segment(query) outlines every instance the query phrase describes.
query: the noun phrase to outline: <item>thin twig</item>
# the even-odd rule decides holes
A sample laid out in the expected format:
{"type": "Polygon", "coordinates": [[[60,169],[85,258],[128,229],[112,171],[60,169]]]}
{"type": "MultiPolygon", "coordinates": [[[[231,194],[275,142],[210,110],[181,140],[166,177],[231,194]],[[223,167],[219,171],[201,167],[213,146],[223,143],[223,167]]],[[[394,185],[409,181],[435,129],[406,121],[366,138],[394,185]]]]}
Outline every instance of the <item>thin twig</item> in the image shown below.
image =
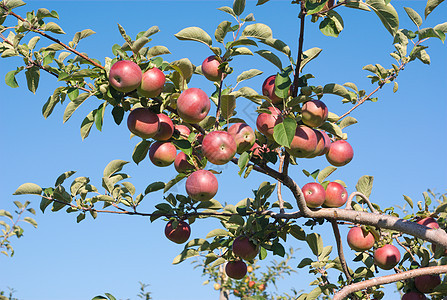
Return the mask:
{"type": "Polygon", "coordinates": [[[343,271],[346,277],[349,284],[351,283],[352,279],[352,278],[349,272],[349,269],[346,262],[344,255],[341,237],[337,222],[338,221],[334,219],[330,221],[332,222],[331,223],[336,241],[338,254],[343,271]]]}
{"type": "Polygon", "coordinates": [[[298,92],[299,74],[301,67],[303,53],[304,35],[305,15],[305,10],[304,1],[301,1],[301,9],[299,17],[300,19],[300,30],[298,46],[298,53],[297,60],[292,88],[292,89],[291,93],[293,98],[297,96],[298,92]]]}
{"type": "MultiPolygon", "coordinates": [[[[278,180],[277,189],[277,194],[280,211],[280,213],[284,213],[285,212],[284,205],[284,200],[283,200],[281,188],[282,184],[280,180],[278,180]]],[[[281,173],[283,173],[283,168],[285,161],[285,155],[280,153],[279,152],[279,156],[280,160],[278,172],[281,173]]]]}
{"type": "Polygon", "coordinates": [[[409,253],[409,254],[414,262],[417,262],[416,258],[414,256],[410,250],[404,245],[402,243],[398,238],[396,235],[394,238],[399,245],[408,253],[409,253]]]}
{"type": "Polygon", "coordinates": [[[346,209],[352,209],[352,208],[351,204],[354,197],[358,196],[362,198],[366,203],[367,201],[368,206],[373,213],[377,213],[377,212],[372,204],[368,198],[367,196],[362,193],[356,191],[356,192],[351,193],[346,203],[346,209]]]}

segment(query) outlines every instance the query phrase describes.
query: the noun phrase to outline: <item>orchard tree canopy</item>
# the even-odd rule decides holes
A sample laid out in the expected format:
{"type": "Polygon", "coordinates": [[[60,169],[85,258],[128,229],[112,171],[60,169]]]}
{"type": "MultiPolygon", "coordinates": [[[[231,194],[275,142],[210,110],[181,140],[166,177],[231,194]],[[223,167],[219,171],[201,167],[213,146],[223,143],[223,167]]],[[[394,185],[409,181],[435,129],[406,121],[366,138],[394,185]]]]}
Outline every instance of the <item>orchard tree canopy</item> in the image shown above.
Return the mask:
{"type": "Polygon", "coordinates": [[[445,40],[447,31],[444,0],[422,2],[374,0],[226,1],[117,1],[59,2],[0,0],[0,48],[2,81],[2,206],[0,217],[3,274],[0,282],[19,290],[20,298],[67,299],[111,299],[128,296],[137,281],[149,282],[155,299],[210,299],[211,287],[199,289],[201,273],[216,283],[220,299],[238,298],[251,299],[443,299],[447,294],[447,193],[446,124],[447,101],[445,40]],[[254,282],[253,268],[271,259],[282,260],[254,282]],[[276,290],[267,283],[284,274],[292,276],[276,290]],[[199,261],[200,271],[186,262],[199,261]],[[26,222],[39,229],[32,232],[26,222]],[[295,297],[285,293],[295,290],[295,297]],[[257,288],[256,294],[246,288],[257,288]]]}

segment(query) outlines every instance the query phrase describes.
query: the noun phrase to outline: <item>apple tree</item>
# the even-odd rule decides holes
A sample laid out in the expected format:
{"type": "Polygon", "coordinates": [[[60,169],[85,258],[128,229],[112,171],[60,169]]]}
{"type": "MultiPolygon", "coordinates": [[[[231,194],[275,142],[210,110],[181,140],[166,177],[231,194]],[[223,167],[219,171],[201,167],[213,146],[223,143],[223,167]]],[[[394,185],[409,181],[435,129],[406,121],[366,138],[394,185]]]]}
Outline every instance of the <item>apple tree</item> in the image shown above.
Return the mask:
{"type": "MultiPolygon", "coordinates": [[[[362,176],[355,187],[348,187],[337,170],[355,159],[355,140],[349,140],[345,128],[358,122],[353,116],[357,108],[367,102],[376,102],[380,90],[391,85],[396,93],[398,89],[397,79],[407,66],[417,61],[430,65],[427,40],[445,41],[447,22],[426,28],[422,17],[412,8],[405,7],[405,14],[412,22],[412,28],[399,28],[399,14],[388,0],[291,0],[291,9],[297,10],[300,28],[298,36],[285,41],[275,38],[270,26],[255,20],[254,13],[246,13],[246,0],[235,0],[232,6],[218,7],[228,17],[215,28],[186,27],[174,34],[179,43],[200,43],[210,51],[200,66],[194,65],[188,57],[170,62],[163,57],[171,53],[167,47],[150,43],[159,29],[156,25],[131,37],[119,23],[118,30],[123,39],[112,47],[113,57],[96,59],[81,51],[83,40],[95,33],[88,29],[77,32],[71,40],[59,38],[65,32],[57,23],[58,13],[44,8],[18,15],[16,8],[26,5],[22,0],[1,0],[0,5],[0,53],[2,58],[20,57],[24,62],[5,74],[6,84],[13,88],[19,87],[17,78],[24,73],[28,89],[35,94],[42,77],[60,84],[43,104],[42,113],[46,119],[58,105],[64,106],[63,121],[68,121],[83,103],[96,103],[80,125],[81,139],[87,139],[93,127],[101,131],[104,121],[113,120],[117,125],[127,126],[131,135],[139,141],[131,155],[133,162],[118,159],[110,162],[104,169],[99,187],[86,176],[73,178],[75,171],[67,171],[56,178],[54,185],[41,186],[34,183],[25,183],[17,188],[15,195],[34,195],[40,197],[40,211],[64,211],[76,215],[77,222],[103,214],[110,214],[147,217],[151,222],[166,222],[165,236],[174,243],[184,244],[184,249],[172,262],[177,264],[194,257],[203,257],[204,270],[221,269],[220,275],[235,281],[247,278],[247,265],[270,254],[284,258],[286,239],[296,239],[301,247],[308,247],[313,255],[302,259],[297,268],[307,270],[316,277],[309,288],[296,299],[315,299],[319,297],[338,299],[381,299],[384,295],[384,285],[397,282],[404,299],[426,299],[426,294],[437,300],[447,295],[447,281],[440,276],[446,273],[447,223],[447,196],[424,192],[424,201],[417,203],[417,211],[399,213],[394,207],[381,207],[370,199],[373,176],[362,176]],[[352,82],[312,85],[312,63],[323,50],[316,47],[304,49],[306,26],[318,26],[322,34],[337,38],[345,27],[342,16],[347,10],[373,13],[390,34],[395,50],[390,54],[396,61],[386,67],[374,61],[362,68],[368,72],[372,87],[360,88],[352,82]],[[144,190],[138,192],[124,171],[128,163],[138,163],[149,159],[155,168],[166,167],[172,168],[172,180],[149,182],[144,190]],[[269,178],[252,191],[247,190],[240,200],[231,203],[219,198],[219,176],[230,175],[236,180],[243,180],[255,171],[269,178]],[[240,60],[254,55],[278,68],[277,73],[266,76],[259,93],[246,82],[264,72],[254,68],[235,73],[240,60]],[[194,224],[218,219],[220,226],[201,238],[190,239],[194,224]],[[257,115],[255,125],[238,114],[242,97],[253,102],[257,115]],[[347,236],[349,247],[356,253],[354,261],[362,265],[351,270],[352,263],[345,258],[340,226],[351,227],[347,236]],[[313,171],[302,169],[299,163],[324,156],[329,166],[313,171]],[[334,95],[349,108],[341,115],[334,114],[324,99],[334,95]],[[140,206],[148,195],[158,191],[164,192],[152,211],[143,211],[140,206]],[[191,83],[192,76],[204,76],[215,89],[211,95],[191,83]],[[331,246],[317,230],[326,223],[331,226],[336,243],[331,246]],[[300,170],[313,182],[299,183],[293,177],[300,170]],[[236,164],[238,175],[218,168],[227,164],[236,164]],[[173,192],[173,186],[184,185],[186,193],[173,192]],[[286,42],[299,44],[297,53],[293,53],[286,42]],[[381,270],[394,270],[395,274],[383,275],[381,270]],[[214,30],[214,38],[208,33],[214,30]]],[[[426,19],[444,0],[428,0],[425,10],[426,19]]],[[[5,240],[12,232],[20,237],[20,229],[2,222],[5,240]]],[[[274,1],[258,0],[256,5],[275,5],[274,1]]],[[[17,205],[23,214],[28,203],[17,205]]],[[[406,203],[413,208],[413,200],[405,196],[406,203]]],[[[252,299],[264,299],[262,295],[247,295],[252,299]]],[[[13,218],[2,210],[1,216],[13,218]]],[[[228,293],[222,293],[221,298],[228,299],[228,293]]],[[[35,220],[28,218],[27,222],[35,225],[35,220]]]]}

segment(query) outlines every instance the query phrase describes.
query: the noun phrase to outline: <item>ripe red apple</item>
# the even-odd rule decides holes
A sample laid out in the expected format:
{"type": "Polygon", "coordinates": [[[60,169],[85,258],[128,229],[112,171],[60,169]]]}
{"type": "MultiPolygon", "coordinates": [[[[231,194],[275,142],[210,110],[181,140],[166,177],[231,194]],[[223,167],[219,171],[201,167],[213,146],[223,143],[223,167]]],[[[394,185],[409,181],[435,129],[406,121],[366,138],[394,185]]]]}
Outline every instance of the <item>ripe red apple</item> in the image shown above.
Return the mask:
{"type": "Polygon", "coordinates": [[[304,195],[305,200],[308,207],[315,208],[320,206],[324,203],[326,194],[326,192],[324,188],[321,184],[315,182],[311,182],[306,184],[302,187],[302,191],[304,195]]]}
{"type": "Polygon", "coordinates": [[[128,129],[134,134],[144,139],[150,138],[154,137],[157,133],[159,129],[160,125],[159,117],[154,113],[147,108],[138,108],[131,111],[128,117],[127,122],[128,129]]]}
{"type": "Polygon", "coordinates": [[[213,198],[217,192],[218,188],[218,183],[217,179],[213,173],[209,171],[205,170],[197,170],[190,175],[187,179],[185,184],[188,195],[193,199],[199,201],[204,201],[209,200],[213,198]]]}
{"type": "Polygon", "coordinates": [[[244,236],[238,236],[234,241],[232,246],[232,250],[235,256],[237,256],[245,260],[251,260],[255,258],[258,253],[258,249],[255,244],[250,241],[248,237],[244,236]]]}
{"type": "Polygon", "coordinates": [[[183,125],[175,125],[174,128],[176,130],[179,132],[181,138],[187,139],[188,138],[190,133],[191,133],[190,129],[187,126],[183,125]]]}
{"type": "Polygon", "coordinates": [[[138,88],[138,93],[143,96],[150,98],[159,96],[161,92],[166,81],[165,75],[159,68],[153,68],[148,70],[143,74],[142,78],[141,83],[138,88]]]}
{"type": "Polygon", "coordinates": [[[203,62],[201,66],[202,72],[207,79],[211,81],[221,81],[222,77],[222,71],[218,69],[218,68],[221,63],[219,59],[215,56],[214,55],[206,58],[203,62]]]}
{"type": "Polygon", "coordinates": [[[432,229],[439,229],[440,227],[436,220],[434,218],[430,217],[426,217],[426,218],[421,219],[417,221],[418,224],[423,225],[432,229]]]}
{"type": "Polygon", "coordinates": [[[207,115],[210,109],[210,100],[207,94],[202,90],[198,88],[190,88],[183,91],[177,100],[177,110],[179,115],[185,122],[194,124],[199,122],[203,120],[207,115]]]}
{"type": "Polygon", "coordinates": [[[321,131],[319,130],[313,129],[316,135],[317,139],[317,145],[313,153],[308,156],[305,157],[310,158],[314,158],[314,157],[323,155],[323,153],[326,149],[326,141],[321,131]]]}
{"type": "Polygon", "coordinates": [[[328,162],[334,166],[340,167],[345,165],[351,161],[354,155],[353,149],[352,147],[347,141],[343,140],[338,140],[336,141],[331,143],[329,150],[326,154],[326,159],[327,157],[328,162]]]}
{"type": "Polygon", "coordinates": [[[171,138],[172,135],[174,131],[174,125],[170,117],[163,113],[159,113],[161,114],[157,114],[160,124],[159,128],[157,132],[153,138],[156,140],[161,141],[165,141],[171,138]]]}
{"type": "Polygon", "coordinates": [[[229,127],[228,132],[234,139],[236,143],[237,147],[237,153],[240,154],[248,150],[254,145],[256,138],[256,137],[252,128],[248,125],[244,123],[236,123],[229,127]]]}
{"type": "Polygon", "coordinates": [[[238,260],[236,261],[229,261],[226,263],[225,270],[226,275],[231,278],[236,279],[238,280],[243,278],[246,275],[247,271],[247,265],[242,260],[238,260]]]}
{"type": "Polygon", "coordinates": [[[152,163],[157,166],[161,167],[165,167],[171,165],[174,161],[177,155],[177,151],[175,147],[172,143],[168,142],[156,142],[151,145],[149,152],[149,157],[152,163]]]}
{"type": "Polygon", "coordinates": [[[248,287],[251,288],[253,288],[255,286],[255,282],[253,281],[249,281],[248,283],[248,287]]]}
{"type": "Polygon", "coordinates": [[[179,221],[177,226],[175,229],[173,225],[174,220],[170,220],[167,224],[165,228],[165,236],[170,240],[178,244],[181,244],[185,242],[189,239],[191,233],[191,229],[189,225],[189,224],[184,221],[179,221]]]}
{"type": "Polygon", "coordinates": [[[109,79],[110,85],[118,91],[125,93],[130,92],[138,88],[141,82],[142,78],[142,72],[139,66],[135,63],[131,61],[127,60],[121,60],[113,64],[110,70],[109,75],[109,79]]]}
{"type": "Polygon", "coordinates": [[[323,131],[320,130],[320,132],[322,135],[324,139],[325,143],[325,147],[321,154],[322,155],[326,154],[329,150],[331,146],[332,142],[328,135],[323,131]]]}
{"type": "Polygon", "coordinates": [[[318,127],[322,125],[327,120],[328,116],[328,109],[326,105],[321,101],[317,100],[312,100],[305,103],[304,104],[302,108],[302,122],[307,125],[311,127],[318,127]]]}
{"type": "Polygon", "coordinates": [[[264,291],[266,287],[266,284],[263,283],[259,285],[258,288],[260,291],[264,291]]]}
{"type": "Polygon", "coordinates": [[[271,75],[263,82],[262,89],[262,93],[263,95],[268,97],[272,102],[274,104],[278,104],[282,102],[282,99],[279,97],[274,93],[275,89],[275,83],[276,75],[271,75]]]}
{"type": "Polygon", "coordinates": [[[177,172],[182,173],[184,173],[189,170],[193,170],[194,168],[194,166],[189,163],[187,159],[187,155],[184,152],[180,151],[176,157],[174,162],[174,166],[177,172]]]}
{"type": "Polygon", "coordinates": [[[317,136],[315,132],[312,128],[302,125],[296,127],[296,131],[291,143],[290,148],[286,148],[290,155],[297,157],[306,157],[312,154],[315,150],[317,146],[317,136]]]}
{"type": "Polygon", "coordinates": [[[416,289],[422,293],[432,293],[435,288],[439,285],[441,284],[441,280],[440,276],[436,274],[437,275],[425,275],[417,277],[414,278],[414,282],[416,289]]]}
{"type": "Polygon", "coordinates": [[[380,268],[384,270],[389,270],[395,267],[399,262],[401,258],[401,255],[399,251],[394,245],[387,244],[379,248],[374,251],[374,263],[380,268]]]}
{"type": "Polygon", "coordinates": [[[262,113],[258,115],[256,122],[257,129],[269,139],[273,139],[273,136],[274,126],[282,122],[283,120],[280,110],[274,107],[268,107],[268,110],[272,113],[270,114],[266,113],[262,113]]]}
{"type": "Polygon", "coordinates": [[[426,296],[425,295],[415,291],[405,293],[402,297],[401,300],[427,300],[426,296]]]}
{"type": "Polygon", "coordinates": [[[375,240],[374,235],[370,232],[365,233],[365,232],[361,227],[357,226],[353,227],[352,227],[348,233],[347,237],[347,241],[351,249],[355,250],[356,251],[364,251],[368,250],[374,246],[375,240]]]}
{"type": "Polygon", "coordinates": [[[331,207],[335,208],[343,206],[346,202],[348,197],[348,194],[346,190],[340,183],[336,182],[331,182],[327,185],[326,189],[326,193],[324,205],[327,207],[331,207]]]}
{"type": "Polygon", "coordinates": [[[214,131],[205,135],[203,139],[202,146],[202,152],[205,157],[212,163],[218,165],[222,165],[228,162],[233,158],[235,154],[237,149],[237,145],[234,139],[228,132],[224,131],[214,131]]]}

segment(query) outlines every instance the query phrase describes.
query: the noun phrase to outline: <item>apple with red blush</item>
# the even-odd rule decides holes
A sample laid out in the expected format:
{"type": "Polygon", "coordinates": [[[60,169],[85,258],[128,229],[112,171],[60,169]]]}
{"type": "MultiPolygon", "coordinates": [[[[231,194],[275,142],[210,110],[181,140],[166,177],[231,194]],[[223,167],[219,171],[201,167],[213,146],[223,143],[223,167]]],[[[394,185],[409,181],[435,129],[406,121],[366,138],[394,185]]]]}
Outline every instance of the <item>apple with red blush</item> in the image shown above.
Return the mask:
{"type": "Polygon", "coordinates": [[[346,141],[344,140],[338,140],[336,141],[331,143],[329,150],[326,154],[326,159],[327,157],[328,162],[334,166],[339,167],[343,166],[349,163],[353,158],[354,154],[352,146],[346,141]]]}
{"type": "Polygon", "coordinates": [[[191,233],[191,229],[188,223],[182,220],[174,222],[174,220],[170,220],[165,227],[165,235],[169,240],[175,242],[173,243],[181,244],[185,242],[189,239],[191,233]]]}
{"type": "Polygon", "coordinates": [[[154,67],[146,71],[142,76],[141,82],[139,86],[137,91],[141,96],[150,98],[157,97],[161,94],[164,85],[166,80],[164,73],[158,68],[154,67]]]}
{"type": "Polygon", "coordinates": [[[163,113],[159,113],[161,114],[157,114],[160,124],[159,129],[153,138],[156,140],[161,141],[166,141],[170,139],[173,134],[174,130],[174,125],[170,117],[163,113]]]}
{"type": "Polygon", "coordinates": [[[274,107],[268,107],[268,109],[271,113],[260,113],[257,118],[256,123],[256,124],[258,131],[265,135],[268,139],[273,139],[273,135],[274,129],[275,126],[283,121],[280,110],[274,107]]]}
{"type": "Polygon", "coordinates": [[[177,155],[177,151],[175,147],[172,143],[168,142],[161,142],[157,141],[150,146],[149,153],[149,157],[152,163],[157,166],[160,167],[165,167],[170,165],[174,162],[177,155]]]}
{"type": "Polygon", "coordinates": [[[348,194],[345,188],[340,183],[336,182],[330,182],[326,187],[326,192],[325,197],[324,206],[333,208],[337,208],[342,206],[346,203],[348,196],[348,194]]]}
{"type": "Polygon", "coordinates": [[[127,125],[129,130],[134,134],[144,139],[152,138],[158,133],[160,126],[160,120],[158,116],[147,108],[137,108],[132,110],[129,115],[127,119],[127,125]]]}
{"type": "Polygon", "coordinates": [[[234,139],[228,132],[224,131],[212,131],[204,136],[201,149],[204,156],[212,163],[217,165],[221,165],[225,164],[231,160],[234,156],[237,149],[237,145],[234,139]]]}
{"type": "Polygon", "coordinates": [[[247,272],[247,267],[246,263],[241,260],[236,260],[234,261],[228,261],[225,266],[225,272],[228,277],[238,280],[244,278],[247,272]]]}
{"type": "Polygon", "coordinates": [[[198,88],[188,88],[182,92],[177,100],[177,111],[179,115],[185,122],[193,124],[198,123],[204,119],[207,115],[210,109],[210,100],[207,94],[202,90],[198,88]]]}
{"type": "Polygon", "coordinates": [[[324,203],[326,195],[326,191],[322,185],[316,182],[311,182],[306,184],[302,187],[302,190],[307,207],[314,208],[321,206],[324,203]]]}
{"type": "Polygon", "coordinates": [[[374,236],[370,231],[359,226],[355,226],[350,229],[347,235],[347,241],[350,248],[356,251],[365,251],[371,249],[374,245],[375,241],[375,237],[374,236]]]}
{"type": "Polygon", "coordinates": [[[191,198],[197,201],[204,201],[212,199],[216,194],[218,190],[218,183],[217,179],[213,173],[207,170],[198,170],[189,175],[186,181],[185,188],[186,186],[186,191],[191,198]]]}
{"type": "Polygon", "coordinates": [[[399,251],[396,246],[389,244],[387,244],[379,248],[374,251],[374,261],[375,265],[384,270],[389,270],[394,268],[399,262],[401,258],[401,255],[399,251]]]}
{"type": "Polygon", "coordinates": [[[301,113],[302,121],[305,125],[312,127],[319,127],[324,124],[328,117],[328,109],[326,105],[322,101],[318,100],[312,100],[305,103],[304,102],[301,113]]]}
{"type": "Polygon", "coordinates": [[[228,128],[228,132],[234,139],[236,143],[237,147],[236,153],[240,154],[251,149],[255,142],[256,138],[255,134],[252,128],[248,125],[244,123],[236,123],[234,124],[228,128]]]}
{"type": "Polygon", "coordinates": [[[127,93],[132,91],[138,88],[142,80],[143,75],[141,70],[139,66],[135,62],[128,60],[121,60],[114,63],[110,69],[109,74],[109,81],[111,86],[116,90],[120,92],[127,93]]]}

